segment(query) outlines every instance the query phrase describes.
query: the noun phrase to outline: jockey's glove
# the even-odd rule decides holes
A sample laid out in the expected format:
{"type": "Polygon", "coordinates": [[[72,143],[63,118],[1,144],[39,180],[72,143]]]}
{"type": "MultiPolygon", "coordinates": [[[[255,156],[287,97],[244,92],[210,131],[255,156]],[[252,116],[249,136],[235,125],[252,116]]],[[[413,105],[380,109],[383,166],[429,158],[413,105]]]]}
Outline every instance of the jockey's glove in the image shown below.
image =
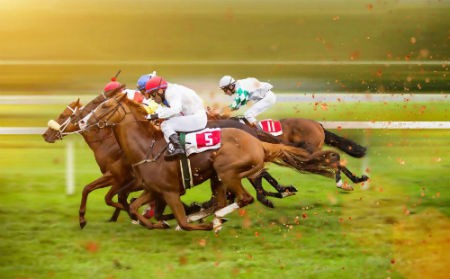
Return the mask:
{"type": "Polygon", "coordinates": [[[157,113],[155,114],[148,114],[146,117],[147,120],[154,120],[159,118],[158,114],[157,113]]]}

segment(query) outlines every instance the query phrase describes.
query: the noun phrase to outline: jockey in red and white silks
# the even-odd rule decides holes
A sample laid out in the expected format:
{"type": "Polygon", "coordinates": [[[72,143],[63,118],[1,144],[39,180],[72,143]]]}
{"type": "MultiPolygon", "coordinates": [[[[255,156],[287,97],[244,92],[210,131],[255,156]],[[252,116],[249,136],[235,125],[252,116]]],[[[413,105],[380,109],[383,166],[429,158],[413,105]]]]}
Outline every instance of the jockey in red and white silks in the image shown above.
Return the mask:
{"type": "Polygon", "coordinates": [[[168,106],[169,107],[159,107],[156,112],[159,116],[159,118],[168,119],[161,123],[161,129],[165,136],[166,141],[168,141],[169,136],[176,132],[189,132],[205,128],[207,123],[207,115],[201,98],[192,90],[184,86],[169,83],[165,93],[165,100],[168,106]]]}
{"type": "Polygon", "coordinates": [[[276,102],[276,95],[270,90],[274,87],[269,83],[260,81],[252,77],[235,81],[231,76],[223,76],[219,82],[219,87],[228,95],[235,95],[233,102],[230,106],[231,110],[237,110],[249,101],[253,101],[255,103],[244,113],[244,117],[252,124],[256,124],[256,116],[273,106],[276,102]]]}
{"type": "Polygon", "coordinates": [[[146,83],[146,92],[151,95],[154,100],[159,104],[164,103],[166,107],[161,106],[156,111],[156,113],[148,116],[148,120],[157,119],[166,119],[161,124],[161,129],[164,134],[165,142],[172,143],[172,148],[169,144],[168,153],[165,158],[173,158],[185,152],[180,145],[178,136],[176,132],[191,132],[205,128],[207,123],[207,116],[203,101],[194,90],[181,85],[168,83],[159,76],[155,76],[146,83]]]}

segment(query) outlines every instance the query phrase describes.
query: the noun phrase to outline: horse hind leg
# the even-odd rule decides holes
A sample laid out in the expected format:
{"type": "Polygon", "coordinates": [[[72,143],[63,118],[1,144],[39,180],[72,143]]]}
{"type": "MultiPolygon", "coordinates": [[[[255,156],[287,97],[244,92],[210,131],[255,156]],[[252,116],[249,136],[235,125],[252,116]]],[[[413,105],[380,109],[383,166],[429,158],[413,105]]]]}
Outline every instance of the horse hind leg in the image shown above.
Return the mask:
{"type": "Polygon", "coordinates": [[[264,179],[268,182],[278,191],[279,195],[275,195],[275,197],[279,198],[283,198],[292,195],[294,195],[297,190],[293,185],[284,186],[279,184],[277,180],[270,175],[265,169],[261,174],[264,179]]]}
{"type": "Polygon", "coordinates": [[[343,182],[340,172],[342,171],[353,183],[360,183],[368,180],[369,178],[368,176],[364,175],[360,177],[355,176],[353,173],[344,166],[339,165],[338,169],[336,172],[336,184],[337,188],[347,191],[352,191],[354,190],[352,186],[347,184],[348,183],[343,182]]]}
{"type": "Polygon", "coordinates": [[[363,175],[360,177],[356,176],[349,170],[344,166],[340,166],[340,168],[345,175],[354,183],[359,183],[367,181],[369,178],[368,176],[364,175],[363,175]]]}
{"type": "Polygon", "coordinates": [[[280,193],[270,193],[265,191],[262,186],[262,176],[259,176],[253,179],[249,178],[248,179],[249,181],[255,189],[256,193],[257,200],[265,206],[270,208],[274,208],[274,204],[269,200],[265,197],[268,196],[278,194],[280,193]]]}

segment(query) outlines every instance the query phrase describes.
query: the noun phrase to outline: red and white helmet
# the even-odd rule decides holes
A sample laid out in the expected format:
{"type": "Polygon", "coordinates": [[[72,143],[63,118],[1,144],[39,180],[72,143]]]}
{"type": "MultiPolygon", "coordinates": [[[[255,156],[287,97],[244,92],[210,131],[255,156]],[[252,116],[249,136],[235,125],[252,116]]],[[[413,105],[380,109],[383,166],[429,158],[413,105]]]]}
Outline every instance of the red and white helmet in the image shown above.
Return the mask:
{"type": "Polygon", "coordinates": [[[116,89],[122,86],[122,84],[118,82],[117,82],[115,77],[113,77],[110,82],[106,84],[103,90],[105,92],[111,91],[116,89]]]}
{"type": "Polygon", "coordinates": [[[168,84],[162,77],[154,75],[151,79],[149,79],[145,85],[146,93],[150,93],[159,89],[163,89],[167,88],[168,84]]]}

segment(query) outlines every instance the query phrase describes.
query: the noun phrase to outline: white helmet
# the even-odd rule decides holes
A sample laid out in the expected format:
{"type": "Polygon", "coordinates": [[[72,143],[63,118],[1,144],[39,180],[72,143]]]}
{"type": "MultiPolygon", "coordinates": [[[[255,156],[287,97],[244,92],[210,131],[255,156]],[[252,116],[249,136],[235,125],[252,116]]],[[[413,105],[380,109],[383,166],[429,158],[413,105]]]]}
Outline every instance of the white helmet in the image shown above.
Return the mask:
{"type": "Polygon", "coordinates": [[[236,82],[234,78],[228,75],[226,75],[222,77],[219,82],[219,87],[222,88],[230,85],[231,84],[232,84],[236,82]]]}

